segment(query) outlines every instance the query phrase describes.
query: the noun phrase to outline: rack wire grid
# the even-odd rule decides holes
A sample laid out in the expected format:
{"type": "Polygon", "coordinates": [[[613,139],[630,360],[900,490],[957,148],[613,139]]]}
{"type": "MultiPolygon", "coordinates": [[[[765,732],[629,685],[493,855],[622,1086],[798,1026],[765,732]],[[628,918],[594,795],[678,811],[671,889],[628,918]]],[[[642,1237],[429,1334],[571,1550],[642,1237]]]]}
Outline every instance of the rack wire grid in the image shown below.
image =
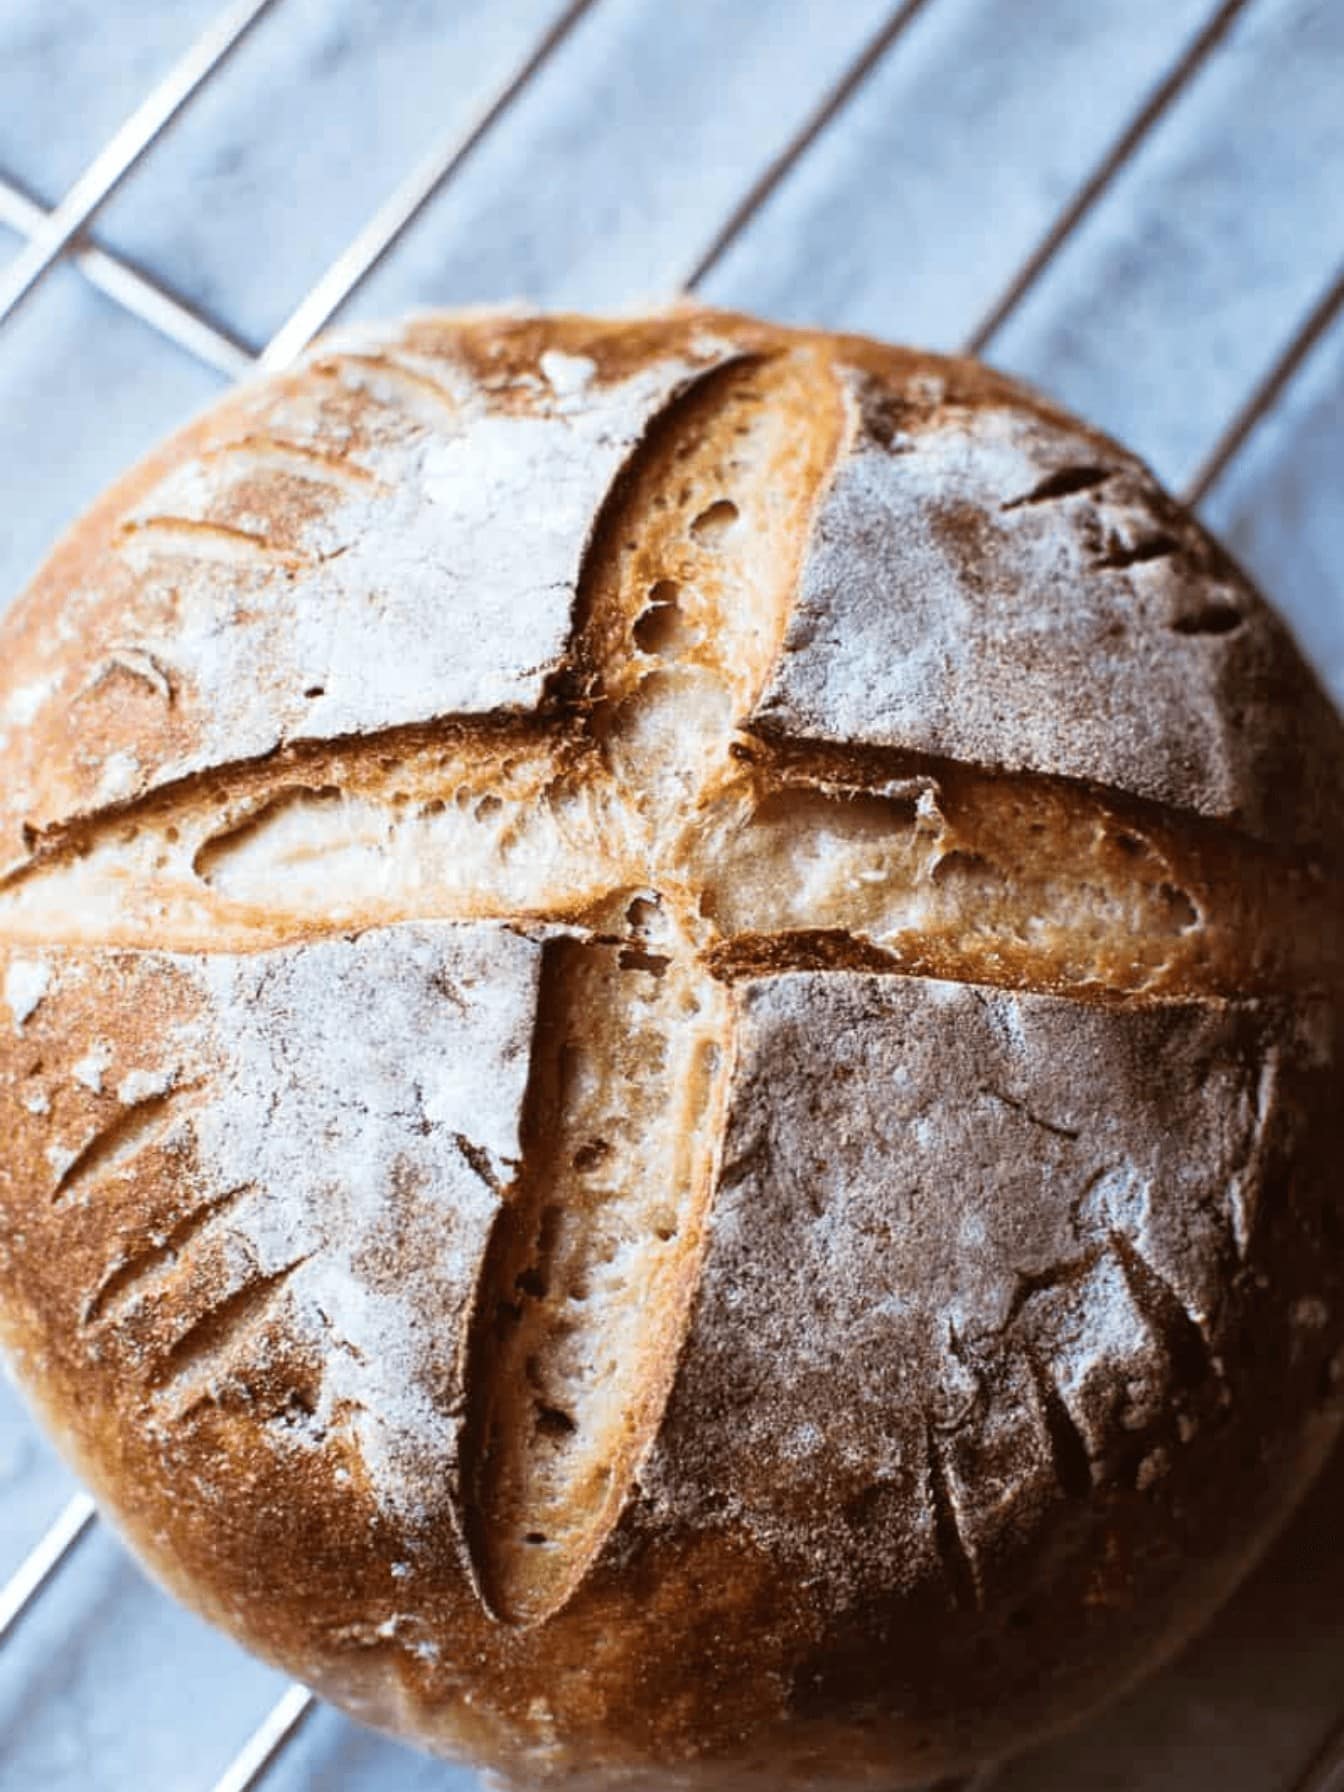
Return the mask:
{"type": "MultiPolygon", "coordinates": [[[[570,0],[233,0],[3,0],[0,25],[0,599],[16,590],[60,527],[134,454],[231,380],[288,361],[330,318],[518,296],[572,308],[619,309],[688,288],[717,303],[949,349],[967,347],[1032,380],[1138,448],[1228,542],[1282,608],[1338,699],[1344,699],[1344,595],[1334,574],[1344,545],[1344,4],[1333,0],[955,0],[570,0]]],[[[376,1791],[465,1792],[476,1780],[358,1730],[170,1604],[143,1580],[4,1387],[0,1403],[0,1792],[376,1791]]],[[[1083,1730],[965,1783],[1002,1792],[1344,1792],[1344,1461],[1337,1461],[1265,1562],[1213,1627],[1168,1668],[1083,1730]]]]}

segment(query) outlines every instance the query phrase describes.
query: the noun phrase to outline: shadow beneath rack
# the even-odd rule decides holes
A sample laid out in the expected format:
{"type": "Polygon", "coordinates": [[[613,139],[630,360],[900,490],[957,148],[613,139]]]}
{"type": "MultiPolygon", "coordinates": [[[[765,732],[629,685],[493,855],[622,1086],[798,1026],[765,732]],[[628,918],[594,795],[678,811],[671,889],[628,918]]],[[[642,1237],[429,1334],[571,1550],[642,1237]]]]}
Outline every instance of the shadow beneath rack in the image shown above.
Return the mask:
{"type": "Polygon", "coordinates": [[[1344,1461],[1342,1448],[1270,1554],[1221,1614],[1174,1662],[1075,1735],[1059,1739],[1005,1766],[994,1780],[994,1792],[1188,1792],[1193,1788],[1217,1788],[1217,1792],[1290,1792],[1344,1709],[1344,1461]]]}

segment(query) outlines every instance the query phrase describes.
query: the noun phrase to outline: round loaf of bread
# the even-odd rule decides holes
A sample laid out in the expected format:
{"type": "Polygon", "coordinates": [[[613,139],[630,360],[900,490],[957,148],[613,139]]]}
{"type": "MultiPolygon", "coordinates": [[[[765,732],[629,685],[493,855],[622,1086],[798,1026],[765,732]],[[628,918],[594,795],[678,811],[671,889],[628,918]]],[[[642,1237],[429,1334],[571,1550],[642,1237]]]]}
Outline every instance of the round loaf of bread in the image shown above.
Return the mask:
{"type": "Polygon", "coordinates": [[[917,1784],[1075,1717],[1166,1655],[1232,1586],[1305,1486],[1338,1431],[1343,1360],[1344,730],[1280,625],[1218,548],[1117,445],[979,365],[687,308],[636,322],[477,313],[328,338],[292,372],[242,388],[131,474],[74,530],[0,629],[0,1268],[7,1352],[55,1437],[153,1573],[194,1607],[361,1718],[527,1785],[872,1788],[917,1784]]]}

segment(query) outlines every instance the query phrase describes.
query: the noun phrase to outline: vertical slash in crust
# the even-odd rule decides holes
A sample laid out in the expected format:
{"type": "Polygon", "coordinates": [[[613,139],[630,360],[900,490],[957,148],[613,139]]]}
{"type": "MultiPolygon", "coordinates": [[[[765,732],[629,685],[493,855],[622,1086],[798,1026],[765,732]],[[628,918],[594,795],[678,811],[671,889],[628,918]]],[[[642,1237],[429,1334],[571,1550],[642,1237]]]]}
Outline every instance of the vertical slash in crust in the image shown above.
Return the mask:
{"type": "Polygon", "coordinates": [[[476,1299],[467,1365],[468,1410],[462,1461],[464,1526],[481,1595],[497,1618],[519,1625],[543,1621],[567,1601],[620,1513],[639,1462],[658,1428],[699,1273],[728,1073],[724,1043],[731,997],[684,952],[558,941],[549,948],[543,976],[524,1139],[524,1166],[496,1222],[476,1299]]]}

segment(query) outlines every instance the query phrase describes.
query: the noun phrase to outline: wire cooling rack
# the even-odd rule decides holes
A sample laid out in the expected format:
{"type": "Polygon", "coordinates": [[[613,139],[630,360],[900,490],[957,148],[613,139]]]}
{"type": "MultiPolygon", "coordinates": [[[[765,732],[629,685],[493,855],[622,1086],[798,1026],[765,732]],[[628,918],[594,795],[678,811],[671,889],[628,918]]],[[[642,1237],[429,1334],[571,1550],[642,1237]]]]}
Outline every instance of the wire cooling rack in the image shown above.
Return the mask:
{"type": "MultiPolygon", "coordinates": [[[[806,0],[761,10],[750,0],[698,0],[671,10],[637,0],[575,0],[548,14],[533,3],[379,7],[383,31],[453,29],[466,47],[442,113],[449,121],[318,276],[261,332],[227,321],[192,263],[128,221],[117,227],[117,201],[146,177],[154,216],[154,171],[190,161],[192,124],[222,87],[255,81],[268,64],[264,37],[287,11],[311,25],[309,0],[236,0],[205,25],[52,204],[0,165],[0,225],[18,240],[7,261],[0,240],[0,403],[6,341],[71,268],[113,308],[226,381],[288,362],[338,312],[529,292],[597,306],[631,299],[638,267],[649,295],[682,288],[720,301],[969,350],[1023,371],[1128,437],[1249,556],[1340,694],[1344,689],[1344,600],[1329,582],[1344,532],[1334,501],[1344,464],[1339,375],[1344,366],[1344,37],[1337,0],[1116,0],[1081,10],[1065,0],[832,1],[825,18],[806,0]],[[566,191],[579,198],[564,241],[583,248],[557,285],[545,261],[566,191]],[[491,15],[493,80],[476,92],[471,30],[491,15]],[[684,91],[693,129],[678,137],[667,94],[684,91]],[[627,154],[643,196],[618,171],[627,154]]],[[[1191,1758],[1189,1711],[1213,1729],[1226,1720],[1229,1696],[1212,1691],[1234,1656],[1247,1689],[1246,1659],[1286,1621],[1297,1640],[1313,1582],[1340,1592],[1337,1473],[1259,1580],[1191,1659],[1081,1738],[966,1782],[977,1787],[1161,1789],[1221,1782],[1284,1792],[1344,1792],[1344,1718],[1331,1733],[1319,1694],[1301,1713],[1266,1704],[1264,1765],[1229,1778],[1212,1732],[1191,1758]],[[1130,1746],[1134,1725],[1154,1731],[1148,1756],[1130,1746]]],[[[31,1628],[97,1523],[92,1501],[76,1492],[0,1589],[0,1647],[31,1628]]],[[[272,1784],[315,1704],[305,1688],[285,1689],[212,1786],[231,1792],[272,1784]]],[[[1308,1639],[1338,1660],[1338,1709],[1344,1710],[1344,1621],[1308,1639]]],[[[389,1749],[379,1786],[407,1786],[405,1759],[389,1749]]],[[[81,0],[59,0],[55,30],[81,29],[81,0]]],[[[333,5],[324,67],[340,60],[343,26],[333,5]]],[[[62,514],[91,493],[55,481],[62,514]]],[[[210,262],[208,220],[187,233],[210,262]]],[[[353,114],[341,141],[373,142],[353,114]]],[[[0,14],[0,103],[7,26],[0,14]]]]}

